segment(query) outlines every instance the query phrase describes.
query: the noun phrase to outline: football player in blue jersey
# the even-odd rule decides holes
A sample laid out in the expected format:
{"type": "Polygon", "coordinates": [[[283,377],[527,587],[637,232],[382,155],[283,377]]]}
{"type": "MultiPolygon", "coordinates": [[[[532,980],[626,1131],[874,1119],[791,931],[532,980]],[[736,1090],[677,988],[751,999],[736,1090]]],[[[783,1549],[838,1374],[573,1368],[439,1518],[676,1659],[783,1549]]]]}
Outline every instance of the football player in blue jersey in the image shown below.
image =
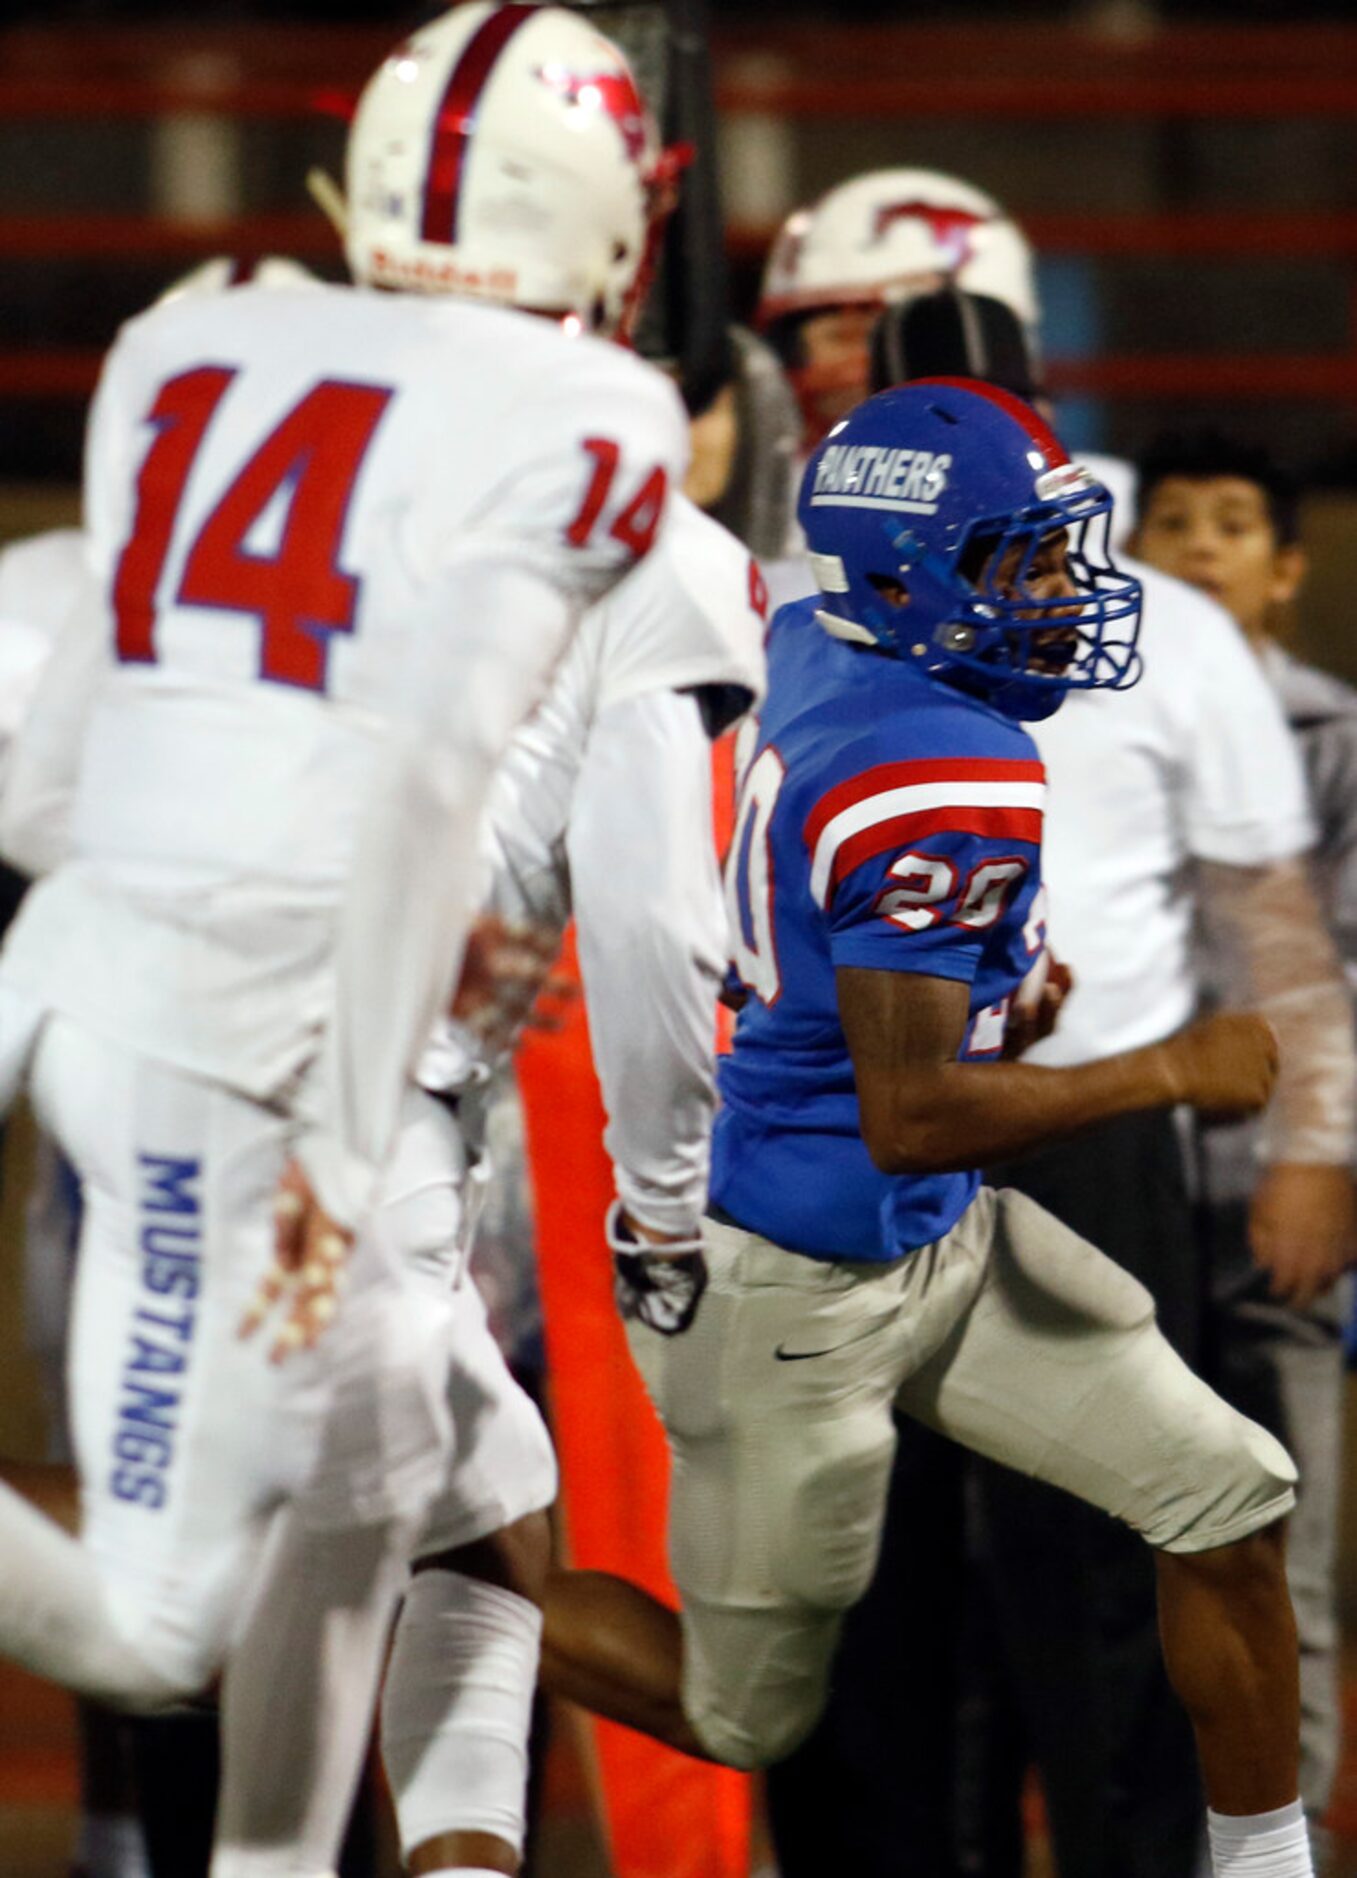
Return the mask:
{"type": "Polygon", "coordinates": [[[782,608],[769,635],[769,696],[744,757],[727,884],[742,1011],[722,1076],[705,1255],[636,1250],[618,1268],[631,1349],[665,1424],[674,1460],[669,1548],[684,1607],[679,1620],[615,1579],[571,1574],[548,1600],[544,1669],[552,1687],[694,1752],[747,1768],[780,1759],[808,1732],[821,1708],[841,1617],[871,1579],[894,1443],[893,1405],[986,1455],[1075,1493],[1133,1526],[1156,1549],[1165,1662],[1198,1735],[1216,1873],[1304,1878],[1311,1865],[1297,1793],[1298,1671],[1279,1524],[1292,1505],[1295,1470],[1281,1446],[1196,1379],[1161,1337],[1144,1287],[1021,1194],[982,1188],[976,1169],[1114,1115],[1185,1103],[1216,1115],[1248,1115],[1265,1104],[1277,1069],[1272,1032],[1254,1015],[1218,1014],[1156,1045],[1070,1069],[1027,1066],[1014,1055],[1058,1006],[1062,974],[1045,955],[1039,895],[1044,772],[1021,720],[1048,716],[1072,687],[1125,687],[1136,679],[1139,587],[1105,556],[1110,499],[1024,403],[971,380],[928,380],[878,395],[839,422],[809,461],[799,507],[821,596],[782,608]]]}

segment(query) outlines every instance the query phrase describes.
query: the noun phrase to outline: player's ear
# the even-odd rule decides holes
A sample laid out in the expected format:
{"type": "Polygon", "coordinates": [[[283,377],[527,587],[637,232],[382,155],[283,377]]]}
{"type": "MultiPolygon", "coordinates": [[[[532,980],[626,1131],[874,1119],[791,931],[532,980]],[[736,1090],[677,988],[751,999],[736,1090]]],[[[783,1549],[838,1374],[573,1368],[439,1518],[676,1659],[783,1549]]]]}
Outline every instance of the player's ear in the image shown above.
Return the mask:
{"type": "Polygon", "coordinates": [[[1269,599],[1273,605],[1285,605],[1294,600],[1308,573],[1309,565],[1308,555],[1301,545],[1294,543],[1278,547],[1273,558],[1273,567],[1269,587],[1269,599]]]}
{"type": "Polygon", "coordinates": [[[902,578],[873,574],[868,577],[871,584],[892,607],[903,608],[909,604],[910,597],[907,585],[902,578]]]}

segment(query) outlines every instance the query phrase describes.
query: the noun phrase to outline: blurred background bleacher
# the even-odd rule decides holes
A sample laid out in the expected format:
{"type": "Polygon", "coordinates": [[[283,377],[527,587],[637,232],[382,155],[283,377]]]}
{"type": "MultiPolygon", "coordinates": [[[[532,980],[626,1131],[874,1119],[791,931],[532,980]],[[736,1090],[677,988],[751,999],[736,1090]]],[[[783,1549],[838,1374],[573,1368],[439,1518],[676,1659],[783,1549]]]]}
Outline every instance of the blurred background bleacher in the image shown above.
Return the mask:
{"type": "MultiPolygon", "coordinates": [[[[769,235],[787,209],[860,168],[912,162],[962,173],[1002,199],[1030,234],[1040,254],[1050,383],[1073,445],[1131,453],[1165,423],[1220,418],[1267,441],[1317,480],[1309,522],[1323,546],[1307,605],[1307,638],[1329,665],[1357,676],[1346,600],[1357,572],[1347,546],[1357,461],[1357,35],[1341,9],[1182,9],[1118,0],[1073,12],[1036,4],[951,11],[846,7],[777,9],[719,6],[714,51],[728,235],[738,308],[749,309],[769,235]]],[[[0,538],[71,512],[85,402],[116,326],[203,255],[285,253],[337,275],[335,238],[303,189],[311,165],[338,170],[345,112],[366,70],[410,15],[395,7],[340,24],[345,8],[128,8],[119,5],[29,8],[9,2],[0,53],[0,538]]]]}

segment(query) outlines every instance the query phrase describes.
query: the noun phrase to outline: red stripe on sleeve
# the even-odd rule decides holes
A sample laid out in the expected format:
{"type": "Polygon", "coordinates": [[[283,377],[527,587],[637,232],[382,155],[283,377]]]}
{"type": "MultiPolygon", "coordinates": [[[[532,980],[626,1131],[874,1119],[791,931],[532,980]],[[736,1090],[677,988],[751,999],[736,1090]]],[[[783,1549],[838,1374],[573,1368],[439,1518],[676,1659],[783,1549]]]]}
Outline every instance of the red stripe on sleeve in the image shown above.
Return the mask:
{"type": "Polygon", "coordinates": [[[842,811],[872,796],[910,785],[941,782],[975,782],[1045,783],[1045,769],[1040,761],[977,759],[916,760],[876,766],[836,786],[820,799],[810,813],[803,828],[803,839],[812,854],[825,827],[842,811]]]}
{"type": "Polygon", "coordinates": [[[1039,809],[1003,807],[956,807],[903,815],[877,824],[845,840],[834,856],[826,904],[832,904],[834,890],[853,870],[879,854],[913,846],[933,834],[961,834],[1041,845],[1043,816],[1039,809]]]}
{"type": "Polygon", "coordinates": [[[434,120],[426,177],[421,239],[449,243],[456,239],[462,173],[468,141],[483,88],[502,49],[517,30],[538,8],[528,4],[507,4],[490,13],[468,42],[453,68],[434,120]]]}

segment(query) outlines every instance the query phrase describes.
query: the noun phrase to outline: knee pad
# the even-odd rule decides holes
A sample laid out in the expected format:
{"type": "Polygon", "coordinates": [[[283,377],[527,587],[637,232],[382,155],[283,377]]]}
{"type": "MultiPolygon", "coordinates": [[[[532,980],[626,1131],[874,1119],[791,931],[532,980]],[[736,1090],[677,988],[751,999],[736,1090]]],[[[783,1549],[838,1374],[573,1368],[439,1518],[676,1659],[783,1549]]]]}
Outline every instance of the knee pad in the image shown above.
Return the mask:
{"type": "Polygon", "coordinates": [[[489,1833],[521,1852],[524,1839],[529,1727],[540,1652],[542,1613],[518,1594],[450,1570],[430,1569],[415,1574],[399,1620],[382,1702],[380,1745],[396,1808],[404,1857],[431,1838],[455,1831],[489,1833]]]}
{"type": "Polygon", "coordinates": [[[173,1679],[145,1664],[140,1664],[120,1680],[117,1689],[104,1698],[108,1705],[131,1715],[151,1716],[184,1707],[204,1695],[204,1684],[200,1682],[190,1687],[181,1679],[173,1679]]]}
{"type": "Polygon", "coordinates": [[[1167,1552],[1190,1554],[1236,1542],[1266,1528],[1290,1512],[1294,1505],[1297,1470],[1282,1444],[1262,1428],[1214,1397],[1214,1412],[1199,1417],[1193,1431],[1193,1473],[1180,1475],[1179,1490],[1143,1534],[1149,1542],[1167,1552]]]}
{"type": "Polygon", "coordinates": [[[115,1634],[101,1653],[97,1672],[108,1678],[108,1695],[94,1698],[133,1715],[152,1715],[198,1703],[210,1692],[223,1666],[223,1643],[206,1624],[199,1633],[189,1633],[183,1625],[168,1620],[162,1611],[147,1609],[141,1600],[114,1594],[108,1602],[115,1634]]]}
{"type": "Polygon", "coordinates": [[[131,1631],[110,1627],[90,1651],[77,1693],[125,1714],[149,1716],[183,1706],[201,1698],[212,1680],[213,1668],[186,1662],[182,1653],[171,1648],[158,1648],[153,1626],[141,1626],[131,1631]]]}
{"type": "Polygon", "coordinates": [[[830,1668],[843,1621],[840,1612],[783,1605],[765,1609],[720,1608],[690,1605],[683,1612],[684,1658],[682,1698],[685,1717],[709,1754],[723,1764],[749,1772],[783,1760],[811,1733],[821,1716],[828,1696],[830,1668]]]}
{"type": "Polygon", "coordinates": [[[742,1704],[737,1707],[696,1699],[690,1711],[685,1701],[686,1718],[708,1754],[723,1765],[746,1773],[764,1769],[786,1758],[810,1735],[823,1713],[828,1687],[803,1685],[794,1691],[783,1687],[761,1701],[742,1704]]]}

